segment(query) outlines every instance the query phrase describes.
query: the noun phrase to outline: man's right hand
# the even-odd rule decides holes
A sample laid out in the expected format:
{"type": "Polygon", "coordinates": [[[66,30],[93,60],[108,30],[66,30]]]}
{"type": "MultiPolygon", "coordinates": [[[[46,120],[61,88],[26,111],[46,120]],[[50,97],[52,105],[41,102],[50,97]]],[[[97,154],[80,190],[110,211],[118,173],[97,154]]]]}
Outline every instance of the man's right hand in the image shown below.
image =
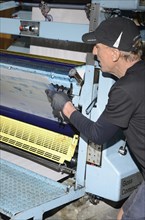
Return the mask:
{"type": "Polygon", "coordinates": [[[52,114],[53,112],[54,117],[58,118],[58,120],[62,121],[60,122],[67,121],[68,121],[67,117],[63,114],[63,109],[66,103],[71,101],[67,94],[63,93],[65,92],[56,91],[54,87],[53,88],[53,84],[52,86],[51,84],[49,88],[45,90],[46,96],[47,94],[48,99],[51,104],[53,110],[52,114]]]}

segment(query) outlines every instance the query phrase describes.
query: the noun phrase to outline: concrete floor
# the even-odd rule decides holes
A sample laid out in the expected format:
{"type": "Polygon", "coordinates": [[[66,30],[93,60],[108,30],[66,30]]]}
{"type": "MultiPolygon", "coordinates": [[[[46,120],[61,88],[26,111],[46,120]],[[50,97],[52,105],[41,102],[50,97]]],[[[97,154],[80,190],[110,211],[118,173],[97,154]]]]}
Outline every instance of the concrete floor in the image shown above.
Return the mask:
{"type": "MultiPolygon", "coordinates": [[[[113,208],[105,203],[101,201],[96,205],[91,204],[90,202],[82,199],[79,200],[74,202],[62,208],[62,207],[58,210],[54,210],[50,212],[44,214],[43,220],[116,220],[117,218],[118,209],[113,208]]],[[[8,218],[7,217],[0,214],[0,220],[8,220],[8,218]]]]}
{"type": "Polygon", "coordinates": [[[86,201],[82,199],[79,200],[68,205],[61,209],[55,213],[49,214],[46,213],[44,216],[44,220],[116,220],[117,218],[117,214],[119,209],[116,209],[112,207],[101,201],[96,205],[94,205],[88,201],[86,201]]]}

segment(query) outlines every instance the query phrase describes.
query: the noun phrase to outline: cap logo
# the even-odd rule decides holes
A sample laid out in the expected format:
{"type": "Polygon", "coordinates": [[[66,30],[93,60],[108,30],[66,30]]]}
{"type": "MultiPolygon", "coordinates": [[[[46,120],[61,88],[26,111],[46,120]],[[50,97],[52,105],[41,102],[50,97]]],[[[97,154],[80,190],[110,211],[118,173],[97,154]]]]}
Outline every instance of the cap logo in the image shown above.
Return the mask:
{"type": "Polygon", "coordinates": [[[121,32],[119,36],[113,46],[113,47],[118,48],[120,43],[123,32],[121,32]]]}
{"type": "Polygon", "coordinates": [[[88,39],[88,42],[95,42],[97,40],[95,39],[88,39]]]}

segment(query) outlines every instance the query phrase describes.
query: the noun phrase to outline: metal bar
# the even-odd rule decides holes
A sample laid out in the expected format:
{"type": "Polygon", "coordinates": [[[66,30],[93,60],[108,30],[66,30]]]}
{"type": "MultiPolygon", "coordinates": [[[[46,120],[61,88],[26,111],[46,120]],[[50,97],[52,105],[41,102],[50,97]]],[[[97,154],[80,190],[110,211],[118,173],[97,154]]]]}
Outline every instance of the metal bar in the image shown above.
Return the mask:
{"type": "Polygon", "coordinates": [[[82,52],[86,53],[87,52],[91,52],[92,50],[92,45],[76,42],[63,41],[59,40],[58,42],[58,40],[37,38],[32,37],[34,38],[31,38],[31,45],[39,46],[44,47],[56,48],[66,50],[68,50],[82,52]]]}
{"type": "Polygon", "coordinates": [[[15,1],[7,1],[9,2],[4,2],[0,3],[0,11],[6,10],[12,8],[14,8],[18,6],[15,1]]]}
{"type": "Polygon", "coordinates": [[[88,31],[88,25],[84,24],[71,24],[67,23],[51,22],[44,22],[44,21],[40,23],[40,37],[53,39],[62,40],[78,42],[82,42],[82,35],[88,31]]]}
{"type": "Polygon", "coordinates": [[[46,166],[44,167],[50,168],[58,172],[60,172],[60,168],[59,164],[56,163],[48,160],[44,158],[36,156],[36,155],[28,153],[28,152],[20,150],[20,149],[12,147],[12,146],[2,143],[0,143],[0,149],[8,152],[12,153],[30,160],[40,164],[41,165],[46,166]]]}
{"type": "MultiPolygon", "coordinates": [[[[23,34],[23,32],[20,33],[20,28],[22,20],[21,19],[1,18],[0,19],[0,24],[1,24],[0,28],[0,32],[5,34],[9,34],[25,36],[32,37],[40,37],[46,39],[52,39],[69,41],[76,42],[82,42],[82,35],[88,31],[88,25],[86,24],[71,24],[67,23],[51,22],[39,21],[41,22],[36,22],[37,24],[39,23],[39,28],[38,26],[39,31],[38,35],[33,36],[32,34],[30,35],[23,34]]],[[[32,21],[27,21],[27,23],[32,23],[32,21]]],[[[34,22],[33,22],[34,24],[36,23],[34,22]]]]}
{"type": "MultiPolygon", "coordinates": [[[[82,88],[81,96],[79,105],[84,107],[82,107],[82,114],[89,118],[92,116],[90,114],[86,115],[86,110],[89,104],[91,103],[93,94],[94,75],[94,60],[92,55],[91,54],[87,54],[87,61],[85,77],[84,84],[82,88]],[[87,96],[87,100],[86,98],[87,96]]],[[[76,177],[76,187],[77,189],[80,185],[83,186],[85,185],[85,177],[86,165],[87,149],[88,141],[81,133],[80,135],[79,150],[78,155],[78,159],[76,177]]],[[[94,15],[96,11],[98,11],[99,4],[94,4],[90,7],[92,7],[92,11],[91,13],[89,29],[90,31],[95,28],[97,22],[99,22],[94,19],[94,15]]]]}
{"type": "MultiPolygon", "coordinates": [[[[53,8],[57,8],[68,9],[73,9],[84,10],[86,6],[85,5],[81,5],[69,4],[56,4],[58,3],[54,4],[48,3],[47,6],[51,8],[49,9],[53,8]]],[[[38,3],[27,3],[23,2],[19,4],[18,2],[18,5],[29,7],[39,7],[40,4],[38,3]]]]}

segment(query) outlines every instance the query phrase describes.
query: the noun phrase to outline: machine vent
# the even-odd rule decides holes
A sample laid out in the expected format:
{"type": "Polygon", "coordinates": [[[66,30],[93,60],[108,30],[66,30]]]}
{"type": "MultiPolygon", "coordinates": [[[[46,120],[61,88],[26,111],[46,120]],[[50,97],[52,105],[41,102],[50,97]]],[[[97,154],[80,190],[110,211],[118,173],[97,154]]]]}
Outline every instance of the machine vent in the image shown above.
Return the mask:
{"type": "Polygon", "coordinates": [[[16,120],[4,116],[0,116],[1,127],[0,136],[0,141],[7,144],[26,151],[54,161],[58,163],[64,163],[65,160],[70,161],[72,158],[74,154],[78,141],[78,135],[74,135],[73,138],[57,133],[35,126],[16,120]]]}

